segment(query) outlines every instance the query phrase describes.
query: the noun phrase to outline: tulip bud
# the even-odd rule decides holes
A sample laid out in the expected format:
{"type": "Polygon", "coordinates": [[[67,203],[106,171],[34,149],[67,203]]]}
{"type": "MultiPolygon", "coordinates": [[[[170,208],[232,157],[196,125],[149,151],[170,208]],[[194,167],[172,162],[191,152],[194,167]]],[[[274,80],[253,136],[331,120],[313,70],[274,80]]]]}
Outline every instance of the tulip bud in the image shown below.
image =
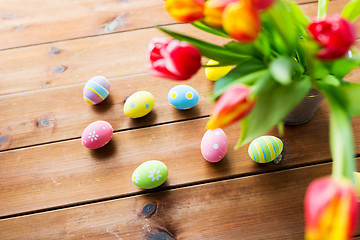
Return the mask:
{"type": "Polygon", "coordinates": [[[260,19],[259,14],[256,10],[247,4],[240,4],[238,1],[233,3],[229,3],[226,7],[224,11],[223,18],[223,27],[226,32],[233,38],[239,41],[244,42],[252,42],[256,40],[261,30],[261,23],[260,19]]]}
{"type": "Polygon", "coordinates": [[[255,99],[249,98],[250,90],[248,87],[241,85],[235,85],[230,88],[220,97],[216,103],[211,115],[210,119],[207,124],[207,128],[213,130],[217,128],[222,128],[234,122],[239,120],[249,114],[255,104],[255,99]]]}
{"type": "MultiPolygon", "coordinates": [[[[215,81],[224,76],[231,70],[231,66],[223,66],[219,67],[206,67],[205,70],[205,74],[208,79],[212,81],[215,81]]],[[[215,65],[220,63],[214,60],[209,60],[207,64],[210,65],[215,65]]]]}
{"type": "Polygon", "coordinates": [[[348,51],[351,46],[355,43],[356,37],[356,30],[354,26],[350,22],[339,16],[331,16],[333,17],[328,17],[324,20],[320,21],[315,21],[310,24],[308,28],[314,39],[323,47],[317,55],[318,58],[326,60],[331,60],[339,58],[344,56],[348,51]]]}
{"type": "Polygon", "coordinates": [[[249,2],[247,3],[249,4],[255,9],[259,11],[260,10],[265,10],[265,9],[270,7],[275,1],[276,0],[244,0],[249,2]]]}
{"type": "Polygon", "coordinates": [[[179,41],[166,38],[155,38],[150,42],[149,49],[149,56],[151,64],[150,68],[148,68],[148,72],[153,75],[159,77],[167,78],[177,80],[186,80],[190,78],[200,69],[201,65],[201,53],[193,46],[186,42],[179,41]]]}
{"type": "Polygon", "coordinates": [[[183,23],[187,23],[202,19],[204,16],[204,5],[205,1],[203,0],[166,0],[165,4],[165,8],[168,13],[176,20],[183,23]]]}
{"type": "Polygon", "coordinates": [[[205,16],[204,21],[208,24],[215,27],[222,27],[222,18],[223,12],[225,8],[229,3],[239,1],[237,0],[207,0],[205,4],[204,14],[205,16]]]}
{"type": "Polygon", "coordinates": [[[308,187],[305,198],[305,216],[306,222],[305,239],[310,240],[344,240],[349,239],[355,230],[357,218],[358,210],[356,191],[352,183],[345,179],[341,180],[337,180],[330,177],[323,177],[312,182],[308,187]]]}

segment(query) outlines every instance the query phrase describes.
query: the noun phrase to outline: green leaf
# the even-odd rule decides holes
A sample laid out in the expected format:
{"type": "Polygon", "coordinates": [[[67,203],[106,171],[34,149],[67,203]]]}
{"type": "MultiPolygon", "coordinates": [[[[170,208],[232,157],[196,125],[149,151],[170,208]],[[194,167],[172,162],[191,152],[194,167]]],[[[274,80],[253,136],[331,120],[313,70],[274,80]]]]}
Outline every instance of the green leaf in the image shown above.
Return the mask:
{"type": "Polygon", "coordinates": [[[270,67],[269,65],[271,76],[272,74],[273,79],[284,85],[287,85],[291,83],[293,76],[294,73],[297,72],[302,73],[303,69],[300,64],[295,61],[294,59],[287,57],[285,57],[281,56],[271,62],[270,67]]]}
{"type": "Polygon", "coordinates": [[[346,57],[333,62],[331,65],[330,69],[330,73],[334,75],[338,78],[341,79],[344,77],[353,70],[360,64],[360,58],[352,58],[346,57]]]}
{"type": "Polygon", "coordinates": [[[341,83],[339,79],[332,75],[327,75],[326,77],[322,79],[322,81],[329,85],[336,86],[336,87],[340,86],[341,83]]]}
{"type": "Polygon", "coordinates": [[[221,96],[221,94],[225,92],[229,87],[237,83],[242,83],[248,85],[249,85],[260,76],[265,73],[260,73],[259,71],[266,69],[266,66],[261,62],[255,59],[250,59],[245,62],[244,63],[237,66],[233,69],[226,75],[215,82],[212,98],[214,100],[221,96]]]}
{"type": "Polygon", "coordinates": [[[346,99],[346,108],[350,115],[353,116],[360,116],[360,85],[359,83],[349,82],[343,82],[343,83],[340,88],[341,94],[342,97],[346,99]]]}
{"type": "Polygon", "coordinates": [[[327,11],[329,0],[318,0],[318,18],[322,19],[326,17],[327,11]]]}
{"type": "Polygon", "coordinates": [[[342,16],[343,17],[348,19],[353,22],[359,17],[360,13],[360,0],[352,0],[345,6],[341,14],[342,16]]]}
{"type": "Polygon", "coordinates": [[[226,38],[232,38],[221,28],[212,27],[208,25],[201,21],[196,21],[192,23],[193,26],[201,30],[209,33],[215,35],[226,38]]]}
{"type": "Polygon", "coordinates": [[[201,53],[204,56],[210,59],[216,60],[217,61],[223,64],[231,65],[235,65],[240,63],[252,57],[250,56],[244,55],[236,53],[221,46],[213,44],[194,38],[185,35],[160,27],[157,28],[159,29],[172,37],[181,41],[185,41],[191,44],[197,48],[201,53]]]}
{"type": "Polygon", "coordinates": [[[311,87],[311,82],[309,77],[305,77],[300,80],[287,85],[282,85],[273,80],[270,80],[270,74],[266,87],[259,91],[256,97],[256,103],[254,108],[248,116],[241,120],[241,132],[239,140],[235,148],[239,148],[240,146],[249,142],[255,138],[266,133],[268,131],[283,120],[286,116],[304,97],[311,87]]]}
{"type": "Polygon", "coordinates": [[[261,56],[261,52],[253,45],[255,44],[245,44],[233,41],[230,42],[224,45],[225,48],[230,50],[231,51],[244,55],[247,55],[260,58],[261,56]]]}
{"type": "Polygon", "coordinates": [[[341,90],[335,87],[321,83],[319,84],[321,93],[323,94],[329,104],[330,110],[330,146],[333,159],[333,177],[340,179],[346,177],[350,180],[352,179],[352,175],[355,170],[354,149],[353,137],[352,134],[351,119],[346,109],[345,102],[339,97],[343,95],[342,94],[341,90]]]}

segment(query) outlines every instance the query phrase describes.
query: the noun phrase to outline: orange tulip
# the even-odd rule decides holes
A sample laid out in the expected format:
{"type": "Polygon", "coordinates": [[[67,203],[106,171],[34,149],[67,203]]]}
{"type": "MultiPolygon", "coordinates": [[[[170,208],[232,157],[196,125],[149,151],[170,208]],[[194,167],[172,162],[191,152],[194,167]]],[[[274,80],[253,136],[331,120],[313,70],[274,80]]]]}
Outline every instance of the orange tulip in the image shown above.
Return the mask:
{"type": "Polygon", "coordinates": [[[355,188],[351,182],[347,180],[337,180],[330,177],[324,177],[313,181],[309,186],[305,198],[305,217],[306,221],[305,238],[307,240],[345,240],[350,239],[355,230],[358,211],[357,194],[355,188]]]}
{"type": "Polygon", "coordinates": [[[207,128],[213,130],[217,128],[222,128],[234,122],[239,120],[249,114],[255,104],[255,99],[249,98],[250,90],[248,87],[241,85],[235,85],[230,88],[220,97],[216,103],[212,112],[211,117],[207,124],[207,128]]]}
{"type": "Polygon", "coordinates": [[[205,4],[204,14],[205,16],[204,21],[208,24],[215,27],[222,27],[222,18],[223,12],[225,8],[229,3],[239,1],[237,0],[208,0],[205,4]]]}
{"type": "Polygon", "coordinates": [[[165,4],[165,8],[168,13],[175,19],[180,22],[185,23],[187,23],[202,19],[204,16],[204,5],[205,1],[203,0],[166,0],[165,4]]]}
{"type": "Polygon", "coordinates": [[[239,2],[235,2],[227,5],[224,12],[223,17],[223,26],[226,32],[233,38],[239,41],[244,42],[252,42],[256,40],[261,30],[261,23],[260,19],[259,14],[254,8],[247,4],[240,4],[239,2]]]}

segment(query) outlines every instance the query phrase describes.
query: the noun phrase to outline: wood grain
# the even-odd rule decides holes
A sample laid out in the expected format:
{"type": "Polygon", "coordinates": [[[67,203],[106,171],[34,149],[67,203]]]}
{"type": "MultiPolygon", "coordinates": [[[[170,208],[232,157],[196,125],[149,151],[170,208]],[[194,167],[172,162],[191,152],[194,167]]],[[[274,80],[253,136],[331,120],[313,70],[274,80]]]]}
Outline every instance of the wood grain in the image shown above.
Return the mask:
{"type": "MultiPolygon", "coordinates": [[[[86,82],[87,80],[96,75],[103,75],[111,79],[118,77],[142,73],[146,72],[148,62],[146,57],[148,44],[152,37],[163,36],[158,30],[152,28],[136,31],[124,32],[120,33],[52,43],[28,47],[18,48],[4,51],[0,51],[0,76],[2,80],[0,83],[0,94],[6,94],[41,89],[47,89],[53,87],[86,82]]],[[[170,28],[220,44],[226,41],[205,33],[187,25],[175,25],[170,28]]],[[[316,3],[301,5],[311,17],[316,15],[316,3]]],[[[329,8],[331,13],[334,9],[338,9],[345,4],[348,0],[338,0],[331,3],[329,8]]],[[[357,21],[357,29],[360,29],[360,21],[357,21]]],[[[162,14],[163,10],[159,11],[160,13],[159,17],[164,18],[162,14]]],[[[157,0],[158,4],[163,4],[162,0],[157,0]]],[[[71,1],[74,5],[79,1],[71,1]]],[[[7,34],[0,35],[0,39],[7,34]]],[[[16,39],[28,39],[20,37],[16,39]]],[[[129,2],[119,4],[129,4],[129,2]]]]}
{"type": "MultiPolygon", "coordinates": [[[[164,0],[103,0],[99,1],[89,0],[62,0],[61,2],[54,0],[33,0],[29,1],[13,0],[2,0],[0,10],[0,49],[13,48],[28,45],[99,35],[110,33],[149,27],[163,24],[176,23],[163,8],[164,0]]],[[[302,3],[311,2],[309,0],[298,0],[295,2],[302,3]]]]}
{"type": "MultiPolygon", "coordinates": [[[[0,96],[0,150],[10,149],[44,143],[80,137],[83,130],[90,123],[97,120],[105,120],[109,122],[116,131],[168,122],[188,119],[206,116],[210,114],[212,106],[207,97],[212,90],[212,82],[208,81],[204,75],[202,70],[190,80],[185,82],[171,81],[152,77],[146,74],[141,74],[136,76],[116,78],[111,80],[111,92],[108,99],[99,105],[91,106],[85,103],[82,98],[82,94],[84,83],[23,93],[0,96]],[[154,94],[156,102],[155,106],[151,114],[141,119],[136,120],[127,118],[123,112],[124,99],[139,90],[145,90],[154,94]],[[192,86],[199,92],[200,100],[199,105],[190,111],[177,111],[168,103],[167,98],[168,91],[177,84],[186,84],[192,86]]],[[[348,80],[356,82],[360,82],[360,69],[357,69],[348,76],[348,80]]]]}
{"type": "MultiPolygon", "coordinates": [[[[281,138],[284,143],[283,160],[279,165],[269,164],[263,165],[254,163],[248,158],[247,145],[238,150],[232,150],[238,138],[239,132],[237,123],[225,129],[229,143],[228,152],[225,158],[218,164],[210,164],[203,159],[200,150],[200,143],[205,130],[207,118],[119,132],[115,134],[109,144],[102,149],[90,150],[83,147],[79,139],[75,140],[10,151],[0,152],[0,158],[2,162],[0,170],[0,216],[12,215],[26,212],[93,201],[97,199],[106,199],[143,192],[131,183],[131,176],[136,167],[147,160],[155,159],[163,161],[168,167],[170,172],[168,180],[164,188],[210,181],[238,176],[284,169],[322,162],[329,161],[331,157],[328,145],[328,110],[324,104],[308,124],[285,128],[285,135],[281,138]]],[[[356,152],[360,154],[360,117],[354,120],[354,128],[356,152]]],[[[277,131],[273,130],[268,134],[277,135],[277,131]]]]}
{"type": "Polygon", "coordinates": [[[156,239],[217,239],[284,239],[295,240],[302,239],[304,234],[303,207],[303,201],[306,188],[312,180],[330,174],[330,164],[321,164],[319,165],[241,178],[160,192],[82,206],[9,219],[0,221],[0,238],[5,240],[16,239],[156,239]]]}

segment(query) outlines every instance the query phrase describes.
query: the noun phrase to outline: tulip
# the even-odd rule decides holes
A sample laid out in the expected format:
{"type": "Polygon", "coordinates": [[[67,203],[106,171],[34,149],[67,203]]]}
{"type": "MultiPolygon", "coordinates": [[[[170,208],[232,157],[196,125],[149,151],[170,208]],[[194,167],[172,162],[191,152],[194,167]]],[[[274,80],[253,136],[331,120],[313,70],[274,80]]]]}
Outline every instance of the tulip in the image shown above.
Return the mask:
{"type": "Polygon", "coordinates": [[[351,46],[355,43],[356,39],[356,30],[354,26],[347,20],[338,16],[331,16],[333,17],[328,17],[324,20],[319,21],[315,21],[310,24],[308,28],[314,39],[323,47],[317,55],[318,58],[326,60],[331,60],[339,58],[345,55],[348,51],[351,46]]]}
{"type": "Polygon", "coordinates": [[[166,0],[165,4],[165,8],[168,13],[176,20],[183,23],[187,23],[202,19],[204,16],[204,5],[205,1],[203,0],[166,0]]]}
{"type": "Polygon", "coordinates": [[[201,53],[193,46],[186,42],[164,38],[155,38],[150,42],[149,49],[149,56],[151,64],[150,68],[148,68],[148,72],[153,75],[159,77],[167,78],[177,80],[186,80],[190,78],[200,69],[201,65],[201,53]]]}
{"type": "Polygon", "coordinates": [[[224,11],[223,18],[223,27],[228,34],[233,38],[239,41],[247,43],[255,41],[261,30],[261,22],[259,17],[259,13],[253,8],[247,4],[242,4],[238,2],[230,3],[226,6],[224,11]]]}
{"type": "Polygon", "coordinates": [[[264,10],[270,7],[271,6],[272,6],[275,1],[276,0],[244,0],[246,1],[255,9],[259,11],[262,10],[264,10]]]}
{"type": "MultiPolygon", "coordinates": [[[[231,70],[231,66],[223,66],[219,67],[206,67],[205,70],[205,74],[208,79],[212,81],[215,81],[224,76],[231,70]]],[[[207,64],[210,65],[216,65],[220,63],[214,60],[209,60],[207,64]]]]}
{"type": "Polygon", "coordinates": [[[255,104],[255,100],[249,96],[251,90],[247,87],[242,85],[235,85],[230,88],[220,97],[216,103],[212,112],[211,117],[207,124],[207,128],[213,130],[217,128],[222,128],[234,122],[239,120],[249,114],[255,104]]]}
{"type": "Polygon", "coordinates": [[[208,0],[205,4],[204,14],[205,16],[204,21],[208,24],[215,27],[222,27],[222,18],[223,12],[225,8],[229,3],[239,1],[237,0],[208,0]]]}
{"type": "Polygon", "coordinates": [[[358,210],[356,191],[352,183],[345,179],[339,180],[329,177],[323,177],[312,182],[307,190],[305,198],[305,216],[306,222],[305,239],[310,240],[342,240],[349,239],[355,230],[357,218],[358,210]]]}

